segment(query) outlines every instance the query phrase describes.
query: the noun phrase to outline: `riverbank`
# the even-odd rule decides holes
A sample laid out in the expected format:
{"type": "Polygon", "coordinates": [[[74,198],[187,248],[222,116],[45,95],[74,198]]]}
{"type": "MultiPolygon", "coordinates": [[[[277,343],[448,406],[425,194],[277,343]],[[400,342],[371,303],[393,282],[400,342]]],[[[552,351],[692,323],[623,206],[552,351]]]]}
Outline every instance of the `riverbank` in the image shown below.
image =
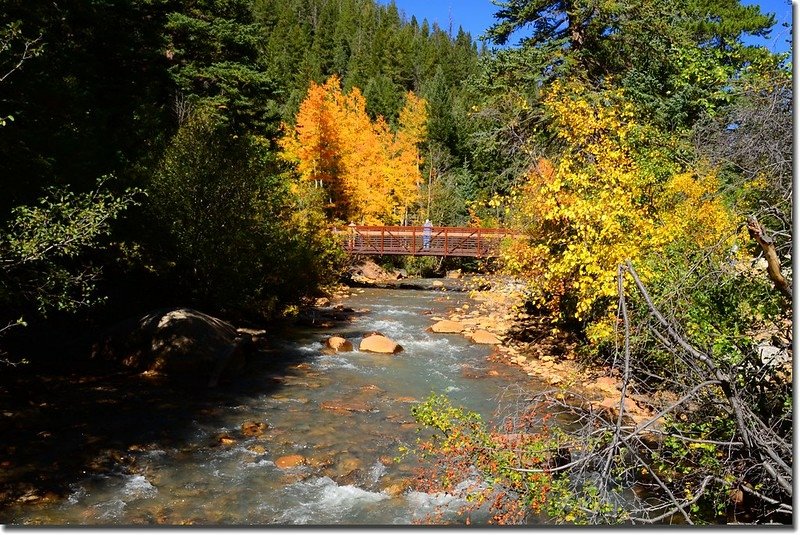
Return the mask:
{"type": "MultiPolygon", "coordinates": [[[[598,365],[587,366],[578,356],[579,341],[568,333],[552,329],[540,318],[534,317],[525,311],[525,286],[523,282],[499,275],[479,275],[455,273],[440,279],[394,278],[398,275],[379,271],[370,268],[367,272],[375,278],[360,276],[355,283],[348,281],[351,288],[338,294],[336,299],[343,299],[352,291],[367,287],[467,292],[472,304],[466,303],[441,316],[431,316],[432,326],[438,333],[459,334],[476,343],[483,343],[490,347],[489,360],[521,369],[529,376],[560,391],[562,398],[576,396],[589,401],[597,408],[614,414],[619,408],[622,397],[621,380],[615,371],[598,365]]],[[[629,393],[624,400],[626,415],[636,422],[644,421],[653,415],[647,399],[629,393]]]]}
{"type": "MultiPolygon", "coordinates": [[[[449,320],[463,323],[468,337],[470,325],[475,325],[496,335],[500,341],[490,358],[522,369],[526,374],[560,391],[561,397],[578,396],[582,399],[589,400],[595,408],[615,414],[619,409],[622,392],[621,378],[615,370],[595,364],[588,364],[578,356],[580,342],[571,334],[550,327],[544,319],[535,317],[525,311],[524,283],[510,278],[498,276],[488,276],[471,281],[469,294],[476,304],[468,309],[454,310],[448,316],[449,320]]],[[[629,394],[624,399],[626,415],[637,423],[648,420],[653,414],[647,399],[629,394]]]]}

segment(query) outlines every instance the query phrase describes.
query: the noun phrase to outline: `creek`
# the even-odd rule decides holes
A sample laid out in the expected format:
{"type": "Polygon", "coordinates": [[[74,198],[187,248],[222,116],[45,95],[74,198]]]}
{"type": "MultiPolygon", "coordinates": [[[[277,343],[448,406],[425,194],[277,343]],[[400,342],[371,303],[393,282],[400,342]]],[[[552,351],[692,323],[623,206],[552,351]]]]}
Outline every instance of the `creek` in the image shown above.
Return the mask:
{"type": "MultiPolygon", "coordinates": [[[[325,328],[293,327],[271,341],[272,351],[257,354],[242,377],[220,387],[198,402],[170,412],[172,420],[157,422],[164,427],[177,422],[169,441],[156,433],[145,436],[143,445],[127,447],[125,465],[110,463],[105,471],[88,473],[70,483],[67,498],[42,504],[16,505],[4,515],[7,524],[82,525],[138,525],[142,524],[249,525],[292,524],[331,525],[382,525],[424,523],[435,508],[455,501],[449,496],[422,493],[407,488],[415,473],[415,460],[410,457],[397,461],[399,446],[414,444],[417,427],[409,410],[433,393],[446,393],[453,402],[490,418],[500,396],[511,383],[532,389],[543,387],[519,370],[487,359],[492,347],[473,344],[461,336],[425,332],[434,317],[470,301],[464,293],[381,289],[367,289],[348,298],[345,304],[360,312],[352,322],[325,328]],[[395,356],[358,352],[361,337],[376,330],[400,343],[405,350],[395,356]],[[356,351],[326,355],[324,341],[334,334],[351,340],[356,351]],[[242,425],[247,422],[266,422],[267,428],[259,437],[243,434],[242,425]],[[298,466],[281,467],[301,460],[298,466]]],[[[141,415],[129,425],[142,425],[141,415]]],[[[459,503],[449,504],[454,512],[459,503]]]]}

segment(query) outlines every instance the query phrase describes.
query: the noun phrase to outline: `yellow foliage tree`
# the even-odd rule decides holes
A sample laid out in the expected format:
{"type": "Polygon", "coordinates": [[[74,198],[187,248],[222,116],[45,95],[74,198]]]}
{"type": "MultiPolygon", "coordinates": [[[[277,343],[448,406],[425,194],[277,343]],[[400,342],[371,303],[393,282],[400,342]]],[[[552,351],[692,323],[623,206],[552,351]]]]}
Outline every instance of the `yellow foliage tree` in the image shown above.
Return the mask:
{"type": "Polygon", "coordinates": [[[299,111],[294,128],[284,126],[285,134],[280,142],[283,158],[296,164],[301,180],[312,180],[329,193],[331,212],[334,218],[368,224],[402,223],[405,219],[409,206],[418,200],[421,179],[418,145],[425,138],[427,119],[426,102],[412,93],[407,93],[405,106],[401,112],[398,131],[393,133],[383,118],[372,121],[367,114],[365,97],[357,87],[344,94],[339,77],[333,76],[323,85],[312,83],[299,111]]]}
{"type": "Polygon", "coordinates": [[[418,148],[427,135],[427,102],[423,99],[415,96],[412,92],[408,92],[405,97],[405,103],[399,115],[399,128],[390,147],[390,168],[388,173],[392,196],[396,201],[393,219],[399,222],[405,221],[410,206],[419,200],[420,187],[422,178],[420,172],[421,159],[418,148]]]}
{"type": "MultiPolygon", "coordinates": [[[[542,299],[549,298],[557,307],[562,297],[569,294],[575,298],[574,310],[565,311],[581,320],[602,318],[589,331],[590,337],[601,339],[610,334],[611,324],[606,320],[614,305],[617,267],[627,259],[636,262],[678,240],[687,240],[700,246],[734,234],[735,223],[717,194],[719,182],[714,172],[685,170],[673,174],[666,181],[641,163],[644,126],[636,124],[633,108],[619,91],[590,92],[578,83],[556,83],[545,98],[545,106],[552,119],[557,137],[565,146],[557,160],[540,159],[530,170],[520,197],[519,214],[530,240],[511,245],[503,255],[508,269],[533,281],[542,299]]],[[[652,276],[643,265],[639,270],[644,279],[652,276]]],[[[662,162],[661,169],[675,168],[674,164],[662,162]]],[[[649,151],[648,158],[658,158],[658,151],[649,151]]]]}

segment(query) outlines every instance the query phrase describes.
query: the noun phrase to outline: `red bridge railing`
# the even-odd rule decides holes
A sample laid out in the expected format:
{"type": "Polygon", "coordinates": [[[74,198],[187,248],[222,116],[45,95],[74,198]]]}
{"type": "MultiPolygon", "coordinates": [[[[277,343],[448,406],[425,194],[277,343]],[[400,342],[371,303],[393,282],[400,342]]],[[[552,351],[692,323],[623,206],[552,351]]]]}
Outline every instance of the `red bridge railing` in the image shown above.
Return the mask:
{"type": "Polygon", "coordinates": [[[393,255],[474,257],[478,258],[496,256],[500,243],[504,238],[514,236],[512,231],[504,229],[472,228],[462,227],[432,227],[412,226],[363,226],[351,225],[336,231],[343,238],[346,251],[351,254],[370,255],[393,255]]]}

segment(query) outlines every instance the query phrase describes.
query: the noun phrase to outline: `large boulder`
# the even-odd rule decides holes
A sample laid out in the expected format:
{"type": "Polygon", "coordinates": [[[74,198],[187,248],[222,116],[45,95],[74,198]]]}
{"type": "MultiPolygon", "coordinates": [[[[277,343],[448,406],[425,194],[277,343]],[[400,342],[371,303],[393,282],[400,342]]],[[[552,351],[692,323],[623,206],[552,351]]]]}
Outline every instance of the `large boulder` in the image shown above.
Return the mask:
{"type": "Polygon", "coordinates": [[[396,273],[389,273],[380,266],[371,260],[367,259],[361,263],[350,268],[349,275],[351,282],[370,285],[379,282],[391,281],[400,278],[396,273]]]}
{"type": "Polygon", "coordinates": [[[136,370],[167,376],[172,379],[189,382],[199,379],[207,382],[208,386],[216,386],[222,377],[237,374],[244,366],[247,354],[253,349],[253,339],[249,334],[237,331],[231,324],[193,309],[179,308],[156,310],[141,317],[124,321],[111,329],[93,346],[92,357],[113,361],[136,370]]]}
{"type": "Polygon", "coordinates": [[[446,278],[451,279],[458,279],[462,278],[462,273],[461,269],[457,269],[455,270],[451,270],[446,272],[446,278]]]}
{"type": "Polygon", "coordinates": [[[388,354],[395,354],[404,351],[402,347],[394,341],[380,334],[373,334],[364,338],[361,342],[359,348],[360,351],[388,354]]]}
{"type": "Polygon", "coordinates": [[[496,335],[492,333],[485,330],[478,330],[468,335],[469,340],[470,340],[474,343],[479,344],[496,345],[500,343],[500,341],[496,335]]]}
{"type": "Polygon", "coordinates": [[[464,325],[460,322],[448,320],[442,320],[429,327],[428,331],[435,333],[461,333],[464,329],[464,325]]]}

